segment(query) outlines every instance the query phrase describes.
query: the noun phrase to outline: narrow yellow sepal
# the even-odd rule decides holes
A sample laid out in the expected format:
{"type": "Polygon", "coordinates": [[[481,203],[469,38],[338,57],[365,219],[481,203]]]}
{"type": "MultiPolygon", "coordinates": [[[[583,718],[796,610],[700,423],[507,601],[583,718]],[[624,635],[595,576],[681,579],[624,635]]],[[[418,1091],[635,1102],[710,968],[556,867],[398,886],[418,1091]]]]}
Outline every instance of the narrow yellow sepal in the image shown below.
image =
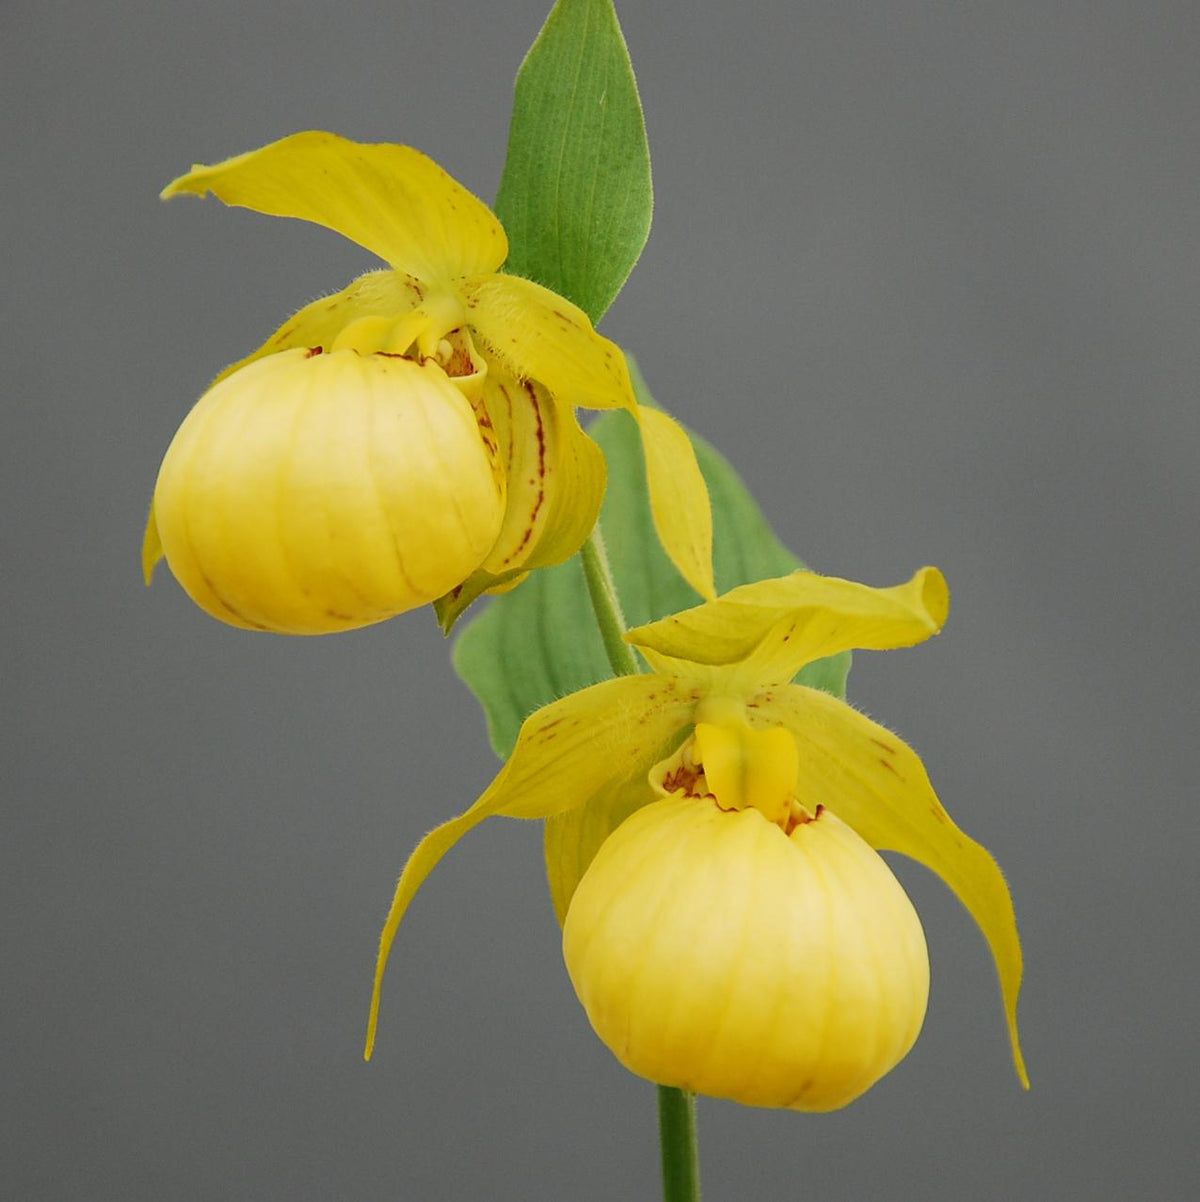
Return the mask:
{"type": "Polygon", "coordinates": [[[402,919],[416,892],[443,855],[468,831],[492,815],[538,819],[584,803],[615,780],[630,781],[647,772],[665,739],[684,725],[696,698],[682,683],[643,675],[612,679],[570,695],[535,712],[524,722],[511,758],[470,810],[431,831],[417,846],[401,874],[381,936],[372,994],[364,1057],[369,1060],[374,1046],[382,983],[391,947],[402,919]]]}
{"type": "Polygon", "coordinates": [[[943,879],[971,913],[989,944],[998,970],[1016,1071],[1025,1088],[1029,1085],[1017,1029],[1017,1004],[1022,974],[1022,955],[1011,897],[1002,873],[990,854],[955,826],[934,791],[919,756],[897,736],[828,694],[792,684],[773,689],[754,702],[760,720],[780,723],[791,733],[799,753],[798,798],[802,804],[824,803],[875,849],[896,851],[917,860],[943,879]]]}
{"type": "Polygon", "coordinates": [[[708,603],[627,632],[626,640],[643,651],[658,670],[673,671],[681,664],[696,664],[731,670],[709,674],[736,692],[790,680],[806,663],[849,649],[891,649],[920,643],[939,631],[948,614],[949,594],[941,572],[928,566],[903,585],[877,588],[805,571],[739,587],[708,603]]]}
{"type": "Polygon", "coordinates": [[[688,435],[677,422],[661,410],[638,405],[632,411],[640,430],[645,457],[652,514],[661,543],[682,576],[703,597],[711,601],[716,596],[712,564],[713,525],[708,491],[688,435]]]}
{"type": "Polygon", "coordinates": [[[619,347],[595,332],[586,314],[556,293],[531,281],[508,275],[489,275],[461,281],[459,287],[468,309],[468,324],[488,350],[503,361],[518,379],[533,379],[543,384],[562,401],[575,407],[602,409],[618,407],[632,408],[636,403],[626,360],[619,347]]]}
{"type": "Polygon", "coordinates": [[[497,219],[486,206],[425,155],[407,146],[357,143],[327,132],[305,131],[210,166],[198,165],[163,189],[162,198],[210,192],[226,204],[245,207],[264,214],[306,220],[327,227],[380,256],[385,262],[425,282],[446,282],[455,277],[496,270],[507,256],[507,239],[497,219]]]}
{"type": "Polygon", "coordinates": [[[153,502],[150,508],[144,533],[141,555],[141,559],[144,581],[147,587],[151,584],[155,567],[164,554],[155,516],[153,502]]]}

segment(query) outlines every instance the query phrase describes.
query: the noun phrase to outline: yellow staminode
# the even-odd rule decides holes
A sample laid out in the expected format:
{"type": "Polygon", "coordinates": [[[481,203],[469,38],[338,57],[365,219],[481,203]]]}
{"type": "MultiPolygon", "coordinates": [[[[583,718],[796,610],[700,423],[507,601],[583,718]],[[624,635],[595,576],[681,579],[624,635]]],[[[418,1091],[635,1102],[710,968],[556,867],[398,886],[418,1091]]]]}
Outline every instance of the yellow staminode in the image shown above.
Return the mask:
{"type": "Polygon", "coordinates": [[[821,1109],[845,1104],[896,1063],[917,1036],[925,1006],[924,941],[905,898],[875,850],[903,851],[942,877],[972,912],[997,964],[1017,1074],[1027,1084],[1015,1023],[1022,962],[1011,898],[994,859],[955,825],[939,801],[915,752],[889,731],[829,695],[790,682],[804,664],[845,649],[908,647],[938,632],[948,615],[948,591],[939,571],[926,567],[905,584],[881,590],[804,571],[751,585],[626,634],[656,671],[608,681],[559,700],[527,718],[509,761],[473,807],[425,837],[404,868],[381,939],[367,1048],[373,1047],[382,977],[399,922],[421,883],[458,837],[491,815],[546,819],[546,857],[552,897],[565,931],[567,965],[597,1030],[622,1061],[650,1078],[755,1104],[821,1109]],[[824,933],[804,929],[818,913],[824,933]],[[772,999],[784,1017],[767,1014],[772,999]]]}
{"type": "Polygon", "coordinates": [[[670,417],[638,407],[622,351],[595,332],[584,312],[537,283],[498,272],[509,252],[504,231],[488,208],[424,155],[408,147],[357,143],[326,133],[307,131],[212,166],[197,166],[164,189],[163,197],[211,193],[228,204],[324,225],[373,252],[389,265],[300,310],[249,356],[225,370],[182,427],[160,473],[142,550],[146,580],[163,554],[192,597],[213,615],[234,624],[288,633],[321,633],[369,624],[434,599],[446,626],[480,593],[510,586],[532,569],[563,561],[577,550],[595,523],[605,486],[604,456],[579,426],[573,409],[624,407],[634,415],[643,434],[654,519],[666,551],[701,596],[712,597],[711,518],[705,486],[689,441],[670,417]],[[363,520],[373,530],[349,548],[329,548],[363,520]],[[372,451],[352,469],[346,447],[361,434],[372,451]],[[329,459],[323,459],[317,429],[329,431],[329,459]],[[279,362],[272,370],[249,370],[263,360],[279,362]],[[255,454],[243,442],[245,431],[253,429],[255,454]],[[394,588],[381,582],[408,575],[411,579],[394,588]],[[472,421],[463,427],[463,400],[472,421]]]}

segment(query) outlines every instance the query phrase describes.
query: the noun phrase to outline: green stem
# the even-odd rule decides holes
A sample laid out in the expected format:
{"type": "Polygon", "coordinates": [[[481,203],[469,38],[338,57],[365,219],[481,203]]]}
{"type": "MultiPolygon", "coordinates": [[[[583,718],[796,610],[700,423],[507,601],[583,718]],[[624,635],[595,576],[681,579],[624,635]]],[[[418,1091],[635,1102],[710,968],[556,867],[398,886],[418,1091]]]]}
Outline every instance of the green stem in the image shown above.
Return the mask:
{"type": "MultiPolygon", "coordinates": [[[[659,1085],[658,1104],[664,1202],[697,1202],[700,1198],[695,1096],[676,1088],[659,1085]]],[[[626,626],[609,566],[600,527],[598,523],[581,550],[581,559],[592,607],[612,671],[617,676],[636,674],[641,670],[633,650],[622,638],[626,626]]]]}
{"type": "Polygon", "coordinates": [[[640,670],[634,651],[622,638],[625,626],[616,589],[611,574],[600,528],[598,523],[580,551],[589,595],[608,659],[615,676],[637,674],[640,670]]]}
{"type": "Polygon", "coordinates": [[[700,1195],[695,1096],[680,1089],[659,1085],[658,1091],[659,1125],[662,1162],[664,1202],[698,1202],[700,1195]]]}

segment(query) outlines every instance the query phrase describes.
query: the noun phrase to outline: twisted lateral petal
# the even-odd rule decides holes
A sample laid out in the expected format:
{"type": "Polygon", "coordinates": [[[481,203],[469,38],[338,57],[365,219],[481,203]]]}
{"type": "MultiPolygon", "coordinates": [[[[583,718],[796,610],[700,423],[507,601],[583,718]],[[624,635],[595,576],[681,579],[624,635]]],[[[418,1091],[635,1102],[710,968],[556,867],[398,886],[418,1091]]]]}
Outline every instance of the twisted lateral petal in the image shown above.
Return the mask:
{"type": "Polygon", "coordinates": [[[154,518],[169,565],[187,592],[208,613],[235,626],[292,634],[318,634],[361,627],[429,602],[470,573],[493,542],[502,517],[504,491],[469,404],[439,368],[396,358],[343,351],[320,355],[294,349],[266,357],[229,377],[209,391],[187,416],[164,458],[155,491],[154,518]]]}
{"type": "Polygon", "coordinates": [[[972,914],[988,942],[998,969],[1016,1071],[1025,1088],[1029,1083],[1019,1043],[1016,1013],[1022,970],[1022,956],[1011,897],[1001,871],[990,854],[955,825],[939,801],[917,754],[895,735],[833,697],[802,686],[784,684],[750,703],[762,721],[784,725],[796,742],[800,762],[797,795],[804,806],[826,805],[875,848],[899,852],[918,861],[942,878],[972,914]]]}
{"type": "Polygon", "coordinates": [[[602,409],[617,407],[634,408],[636,403],[626,361],[619,347],[594,331],[586,314],[564,298],[542,286],[516,276],[490,275],[461,281],[458,287],[468,309],[468,324],[481,341],[520,379],[536,379],[563,401],[577,407],[602,409]]]}
{"type": "Polygon", "coordinates": [[[226,204],[245,207],[264,214],[307,220],[334,230],[419,280],[444,282],[455,277],[496,270],[507,256],[507,241],[501,225],[488,208],[427,157],[412,148],[387,144],[360,144],[327,132],[311,131],[291,135],[269,145],[210,166],[198,165],[171,183],[162,193],[163,200],[189,192],[201,196],[210,191],[226,204]]]}
{"type": "Polygon", "coordinates": [[[571,407],[556,400],[531,379],[520,383],[499,364],[493,364],[484,383],[483,400],[498,442],[499,456],[507,481],[506,509],[500,534],[483,564],[462,586],[437,602],[438,619],[448,631],[463,611],[483,592],[502,588],[527,571],[565,561],[579,549],[596,523],[604,493],[606,474],[603,452],[582,430],[571,407]]]}
{"type": "Polygon", "coordinates": [[[416,308],[424,297],[424,291],[418,281],[398,271],[373,271],[360,276],[343,290],[310,303],[291,316],[258,348],[220,373],[214,384],[253,362],[276,352],[297,348],[329,350],[346,327],[363,318],[378,317],[392,321],[416,308]]]}
{"type": "Polygon", "coordinates": [[[468,831],[488,817],[543,818],[584,803],[597,792],[618,781],[628,781],[648,771],[665,740],[686,725],[697,698],[683,683],[649,676],[627,676],[602,682],[544,707],[525,720],[510,759],[470,810],[431,831],[416,847],[402,871],[382,932],[373,988],[364,1058],[372,1055],[377,1025],[382,982],[394,937],[413,897],[443,855],[468,831]]]}
{"type": "Polygon", "coordinates": [[[461,291],[468,308],[468,323],[479,339],[521,379],[533,379],[545,385],[557,400],[578,408],[626,408],[637,418],[644,446],[653,517],[663,546],[681,574],[703,597],[715,596],[712,573],[712,518],[706,486],[687,433],[666,414],[638,406],[626,361],[621,349],[595,332],[586,314],[555,293],[535,283],[515,276],[494,275],[462,282],[461,291]]]}
{"type": "Polygon", "coordinates": [[[708,603],[627,632],[626,640],[643,651],[659,671],[678,670],[681,663],[736,668],[735,672],[708,673],[736,692],[790,680],[805,664],[851,648],[879,650],[915,645],[939,631],[948,614],[949,596],[943,575],[934,567],[919,570],[909,582],[888,588],[877,588],[809,572],[796,572],[787,576],[741,586],[708,603]]]}
{"type": "Polygon", "coordinates": [[[653,518],[661,543],[682,576],[703,597],[710,600],[716,597],[712,564],[713,525],[708,492],[690,440],[681,426],[661,410],[640,406],[632,410],[640,429],[646,461],[648,487],[653,518]]]}

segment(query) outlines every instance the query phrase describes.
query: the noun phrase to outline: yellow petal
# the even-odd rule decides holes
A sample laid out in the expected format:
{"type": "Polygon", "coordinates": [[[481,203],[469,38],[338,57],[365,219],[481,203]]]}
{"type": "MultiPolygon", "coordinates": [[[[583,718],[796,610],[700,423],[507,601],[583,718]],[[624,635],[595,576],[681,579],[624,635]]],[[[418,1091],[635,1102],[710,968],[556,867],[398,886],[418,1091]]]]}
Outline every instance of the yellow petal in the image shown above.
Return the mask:
{"type": "Polygon", "coordinates": [[[1029,1084],[1019,1042],[1016,1012],[1022,972],[1022,956],[1011,897],[1001,871],[989,853],[957,828],[939,801],[918,755],[895,735],[831,696],[802,686],[784,684],[750,703],[764,722],[782,724],[794,737],[800,760],[797,797],[804,806],[826,805],[876,849],[896,851],[917,860],[941,877],[972,914],[988,942],[998,970],[1016,1070],[1023,1085],[1029,1084]]]}
{"type": "Polygon", "coordinates": [[[606,473],[603,453],[581,428],[570,405],[559,403],[534,381],[519,382],[497,363],[489,369],[484,386],[484,403],[498,443],[499,457],[507,478],[507,504],[501,533],[481,568],[457,590],[438,601],[438,617],[447,632],[460,615],[483,592],[503,589],[531,570],[565,561],[579,549],[596,523],[604,493],[606,473]]]}
{"type": "Polygon", "coordinates": [[[654,523],[662,545],[682,576],[701,596],[711,600],[715,597],[712,562],[713,527],[709,494],[690,439],[682,427],[663,411],[639,405],[632,412],[639,425],[646,462],[648,486],[654,523]]]}
{"type": "Polygon", "coordinates": [[[164,189],[162,199],[189,193],[202,196],[209,191],[226,204],[246,207],[264,214],[302,219],[327,227],[378,255],[391,265],[425,282],[445,282],[455,277],[495,270],[507,256],[507,241],[500,224],[488,208],[427,157],[412,148],[387,144],[360,144],[326,132],[309,131],[291,135],[269,145],[210,166],[198,165],[164,189]]]}
{"type": "Polygon", "coordinates": [[[148,587],[151,583],[155,566],[163,557],[163,550],[155,516],[153,502],[150,508],[144,533],[141,557],[144,581],[148,587]]]}
{"type": "Polygon", "coordinates": [[[611,679],[545,706],[525,720],[509,761],[473,806],[458,817],[436,828],[418,844],[401,874],[381,936],[370,1009],[365,1055],[369,1060],[374,1046],[382,982],[393,940],[404,915],[416,892],[443,855],[468,831],[488,817],[543,818],[585,802],[605,786],[645,774],[665,739],[686,724],[697,697],[679,682],[643,675],[611,679]]]}
{"type": "Polygon", "coordinates": [[[396,319],[420,306],[425,291],[418,282],[399,271],[373,271],[360,276],[343,290],[312,302],[291,316],[260,346],[244,358],[226,368],[212,383],[218,383],[234,372],[265,356],[289,349],[313,349],[330,350],[349,325],[371,318],[396,319]]]}
{"type": "Polygon", "coordinates": [[[636,407],[627,363],[619,347],[595,332],[586,314],[564,298],[542,286],[519,277],[495,274],[462,281],[459,289],[468,309],[468,324],[487,349],[506,364],[518,379],[534,379],[545,385],[558,399],[577,407],[591,408],[636,407]]]}
{"type": "Polygon", "coordinates": [[[697,676],[718,681],[735,693],[790,680],[805,664],[851,648],[882,650],[908,646],[924,641],[940,629],[948,613],[949,595],[943,576],[936,568],[924,568],[905,584],[880,589],[806,571],[742,586],[711,602],[629,631],[625,639],[642,650],[659,671],[679,671],[681,664],[699,664],[722,670],[697,676]]]}

